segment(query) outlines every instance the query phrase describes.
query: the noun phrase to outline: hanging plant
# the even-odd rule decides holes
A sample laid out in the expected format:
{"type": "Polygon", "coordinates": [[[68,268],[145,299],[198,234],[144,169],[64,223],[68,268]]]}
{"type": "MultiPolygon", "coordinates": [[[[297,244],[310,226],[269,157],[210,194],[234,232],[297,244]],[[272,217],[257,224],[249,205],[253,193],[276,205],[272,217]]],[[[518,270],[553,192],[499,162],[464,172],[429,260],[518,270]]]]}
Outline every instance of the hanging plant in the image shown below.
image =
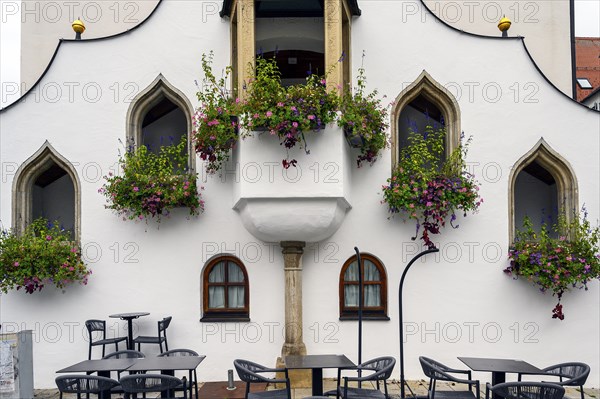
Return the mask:
{"type": "MultiPolygon", "coordinates": [[[[375,163],[381,151],[389,146],[387,131],[389,127],[387,106],[383,106],[376,90],[366,94],[366,79],[365,70],[362,66],[358,70],[357,84],[355,90],[346,89],[340,103],[341,116],[338,120],[338,124],[343,130],[347,140],[351,147],[360,149],[360,154],[357,159],[357,166],[360,167],[362,162],[375,163]]],[[[363,61],[365,56],[363,52],[363,61]]]]}
{"type": "Polygon", "coordinates": [[[561,301],[563,294],[572,288],[588,289],[587,285],[591,280],[600,279],[600,227],[591,228],[585,208],[580,212],[574,211],[572,219],[568,222],[564,212],[560,213],[556,224],[549,228],[545,222],[539,232],[535,231],[529,218],[525,217],[522,230],[517,230],[515,240],[509,251],[508,257],[510,264],[504,271],[507,275],[512,276],[516,279],[521,276],[539,286],[541,292],[549,291],[558,298],[558,302],[553,310],[552,318],[564,319],[563,307],[561,301]]]}
{"type": "Polygon", "coordinates": [[[196,94],[200,104],[193,117],[193,138],[195,150],[206,163],[206,172],[211,173],[218,171],[229,158],[231,149],[237,144],[239,132],[238,115],[240,107],[239,100],[230,97],[226,87],[226,83],[232,71],[230,66],[226,67],[223,75],[220,79],[216,78],[212,70],[213,52],[211,51],[208,55],[202,54],[202,67],[204,74],[203,85],[196,94]]]}
{"type": "Polygon", "coordinates": [[[46,284],[52,284],[58,288],[64,288],[68,285],[77,282],[86,285],[91,272],[82,260],[80,248],[72,239],[70,232],[60,228],[58,222],[51,223],[42,217],[32,222],[20,236],[13,231],[5,230],[0,231],[0,290],[5,293],[14,289],[19,290],[23,288],[25,292],[31,294],[42,289],[46,284]]]}
{"type": "Polygon", "coordinates": [[[114,175],[110,173],[105,178],[106,182],[99,192],[105,195],[107,202],[106,208],[114,211],[125,220],[153,218],[160,222],[161,216],[168,216],[170,210],[176,207],[188,207],[191,215],[197,215],[204,210],[204,202],[199,194],[196,182],[197,173],[190,173],[187,165],[188,157],[186,148],[187,144],[187,139],[184,135],[178,145],[161,146],[158,154],[151,152],[143,145],[136,148],[132,146],[128,147],[124,157],[120,157],[119,164],[122,170],[122,175],[114,175]]]}
{"type": "MultiPolygon", "coordinates": [[[[246,86],[247,94],[246,99],[242,104],[243,120],[242,125],[249,130],[266,130],[272,135],[279,136],[280,144],[288,150],[298,145],[309,153],[306,142],[305,133],[312,131],[319,131],[335,119],[339,97],[337,93],[326,89],[326,78],[313,74],[308,75],[305,83],[286,87],[281,84],[281,74],[274,58],[269,60],[260,57],[256,59],[255,78],[249,81],[246,86]]],[[[287,157],[281,162],[285,169],[296,165],[297,161],[287,157]]]]}
{"type": "Polygon", "coordinates": [[[422,233],[421,238],[429,249],[435,248],[430,235],[440,233],[450,216],[451,227],[458,228],[454,223],[459,212],[466,216],[468,212],[476,212],[483,201],[478,192],[479,188],[472,174],[467,171],[465,159],[470,139],[452,152],[447,159],[443,162],[445,135],[445,128],[435,129],[431,126],[427,126],[423,134],[410,130],[408,137],[409,144],[401,149],[398,164],[391,177],[383,187],[383,200],[388,206],[390,214],[404,213],[416,221],[416,235],[411,239],[416,240],[420,230],[422,233]]]}

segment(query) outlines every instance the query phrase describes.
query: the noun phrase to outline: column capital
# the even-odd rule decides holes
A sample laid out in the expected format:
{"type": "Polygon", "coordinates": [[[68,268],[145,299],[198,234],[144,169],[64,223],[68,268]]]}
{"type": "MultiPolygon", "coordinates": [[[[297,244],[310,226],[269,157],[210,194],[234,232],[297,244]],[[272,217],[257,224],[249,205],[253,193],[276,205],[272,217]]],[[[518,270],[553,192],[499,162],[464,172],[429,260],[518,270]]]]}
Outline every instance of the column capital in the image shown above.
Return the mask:
{"type": "Polygon", "coordinates": [[[282,248],[282,253],[285,254],[303,254],[306,243],[303,241],[281,241],[280,244],[282,248]]]}

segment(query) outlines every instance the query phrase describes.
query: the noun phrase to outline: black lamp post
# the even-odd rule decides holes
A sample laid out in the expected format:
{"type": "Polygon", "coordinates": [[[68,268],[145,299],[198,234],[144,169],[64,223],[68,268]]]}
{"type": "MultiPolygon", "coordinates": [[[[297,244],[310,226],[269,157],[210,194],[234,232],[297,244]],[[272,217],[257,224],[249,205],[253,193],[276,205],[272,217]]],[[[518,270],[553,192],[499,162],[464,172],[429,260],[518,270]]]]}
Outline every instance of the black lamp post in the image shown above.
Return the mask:
{"type": "MultiPolygon", "coordinates": [[[[399,287],[398,299],[399,303],[399,311],[400,353],[400,380],[401,394],[400,398],[405,399],[405,386],[406,384],[404,372],[404,362],[403,333],[403,302],[402,297],[404,280],[408,271],[415,261],[425,255],[432,253],[439,252],[439,249],[433,248],[434,249],[429,249],[422,252],[413,257],[404,270],[400,280],[399,287]]],[[[361,315],[359,307],[359,319],[361,315]]],[[[360,347],[360,336],[359,338],[359,349],[360,347]]],[[[359,335],[361,330],[359,328],[359,335]]],[[[360,320],[359,323],[360,326],[360,320]]],[[[360,354],[360,348],[359,351],[360,354]]]]}
{"type": "MultiPolygon", "coordinates": [[[[358,364],[362,364],[362,324],[363,302],[363,277],[361,257],[358,247],[354,247],[355,253],[356,251],[358,272],[359,291],[358,322],[358,364]]],[[[358,377],[361,377],[361,371],[359,368],[358,373],[358,377]]],[[[361,383],[359,380],[359,388],[361,387],[361,383]]]]}

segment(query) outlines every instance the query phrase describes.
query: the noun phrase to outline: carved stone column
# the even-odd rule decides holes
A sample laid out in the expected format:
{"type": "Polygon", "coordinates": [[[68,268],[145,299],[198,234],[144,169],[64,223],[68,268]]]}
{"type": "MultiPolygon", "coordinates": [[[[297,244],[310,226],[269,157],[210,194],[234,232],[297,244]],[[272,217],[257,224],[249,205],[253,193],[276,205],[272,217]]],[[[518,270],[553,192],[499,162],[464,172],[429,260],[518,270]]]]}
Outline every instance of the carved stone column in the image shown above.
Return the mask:
{"type": "Polygon", "coordinates": [[[289,355],[302,355],[306,354],[306,347],[303,341],[302,300],[302,258],[305,242],[301,241],[283,241],[281,243],[284,260],[285,286],[285,342],[282,348],[282,357],[289,355]]]}
{"type": "Polygon", "coordinates": [[[342,30],[343,4],[341,0],[325,0],[324,5],[324,22],[325,58],[325,70],[329,72],[328,79],[328,88],[334,89],[343,84],[343,71],[342,64],[338,61],[342,54],[343,49],[342,40],[342,30]]]}
{"type": "Polygon", "coordinates": [[[238,96],[243,97],[247,94],[243,89],[244,84],[253,76],[253,68],[255,61],[255,17],[254,0],[238,0],[237,4],[236,21],[236,41],[235,45],[238,51],[235,68],[237,74],[236,81],[238,88],[238,96]]]}
{"type": "MultiPolygon", "coordinates": [[[[301,241],[282,241],[280,244],[283,249],[285,281],[285,341],[282,348],[281,357],[277,359],[277,368],[284,368],[284,357],[290,355],[306,355],[306,347],[303,341],[302,300],[302,258],[305,242],[301,241]]],[[[289,377],[293,388],[307,388],[311,386],[311,370],[289,370],[289,377]]],[[[278,375],[278,378],[283,378],[283,375],[278,375]]]]}

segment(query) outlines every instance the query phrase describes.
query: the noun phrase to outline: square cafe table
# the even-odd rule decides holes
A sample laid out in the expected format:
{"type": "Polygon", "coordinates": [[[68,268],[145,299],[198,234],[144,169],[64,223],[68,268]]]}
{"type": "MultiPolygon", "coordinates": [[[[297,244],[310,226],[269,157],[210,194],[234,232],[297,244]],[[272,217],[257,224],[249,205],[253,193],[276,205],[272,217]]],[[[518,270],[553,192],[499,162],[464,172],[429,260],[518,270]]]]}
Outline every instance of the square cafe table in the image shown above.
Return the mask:
{"type": "MultiPolygon", "coordinates": [[[[506,382],[506,373],[544,374],[544,372],[538,368],[522,360],[486,358],[458,357],[458,359],[474,371],[481,371],[492,372],[492,385],[506,382]]],[[[498,399],[498,398],[494,393],[494,399],[498,399]]]]}
{"type": "MultiPolygon", "coordinates": [[[[128,368],[127,371],[132,372],[160,371],[161,374],[174,375],[175,370],[188,370],[189,374],[188,380],[190,385],[189,388],[190,397],[191,399],[193,390],[192,385],[193,380],[192,378],[193,372],[204,359],[207,356],[176,356],[172,357],[166,356],[164,357],[152,357],[137,359],[136,360],[135,364],[128,368]]],[[[196,380],[196,398],[198,398],[198,384],[196,380]]]]}
{"type": "Polygon", "coordinates": [[[312,369],[312,396],[323,396],[323,368],[353,368],[357,366],[344,355],[289,355],[291,356],[286,356],[284,360],[286,369],[312,369]]]}
{"type": "MultiPolygon", "coordinates": [[[[102,359],[86,360],[57,371],[57,373],[84,373],[88,374],[92,373],[96,373],[100,376],[110,378],[111,371],[121,372],[126,370],[138,361],[140,359],[130,358],[123,358],[121,359],[102,359]]],[[[106,399],[110,398],[110,392],[102,392],[99,398],[106,399]]]]}

